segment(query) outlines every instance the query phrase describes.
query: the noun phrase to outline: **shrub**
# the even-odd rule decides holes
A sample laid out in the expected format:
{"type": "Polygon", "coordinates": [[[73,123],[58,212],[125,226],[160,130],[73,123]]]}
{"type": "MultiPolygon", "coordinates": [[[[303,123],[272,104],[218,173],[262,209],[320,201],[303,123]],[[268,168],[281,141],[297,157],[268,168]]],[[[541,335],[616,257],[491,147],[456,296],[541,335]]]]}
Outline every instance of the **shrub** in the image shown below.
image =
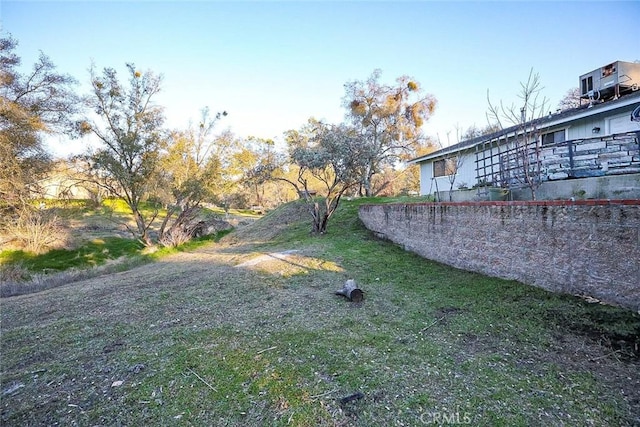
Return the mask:
{"type": "Polygon", "coordinates": [[[52,210],[36,210],[29,207],[24,207],[19,211],[15,220],[6,226],[8,234],[12,235],[19,244],[27,251],[37,253],[41,253],[63,239],[63,234],[59,218],[52,210]]]}

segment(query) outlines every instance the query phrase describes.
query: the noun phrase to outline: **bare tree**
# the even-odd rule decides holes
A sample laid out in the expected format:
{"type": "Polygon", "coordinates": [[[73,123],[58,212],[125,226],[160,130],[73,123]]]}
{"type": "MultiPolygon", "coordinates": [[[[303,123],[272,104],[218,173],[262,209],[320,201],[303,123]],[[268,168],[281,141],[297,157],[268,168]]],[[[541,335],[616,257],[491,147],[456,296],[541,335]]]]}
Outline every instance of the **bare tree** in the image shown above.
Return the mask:
{"type": "Polygon", "coordinates": [[[564,97],[560,101],[558,105],[559,110],[564,111],[580,107],[581,105],[580,89],[577,87],[573,87],[567,91],[564,97]]]}
{"type": "Polygon", "coordinates": [[[501,160],[504,178],[509,184],[514,183],[530,188],[532,200],[536,200],[536,191],[541,183],[541,162],[540,158],[541,140],[538,126],[540,121],[545,114],[547,101],[540,93],[543,89],[538,72],[534,73],[532,68],[526,83],[520,83],[521,87],[518,97],[521,101],[520,107],[513,105],[506,107],[502,102],[498,105],[491,102],[487,93],[489,108],[487,114],[489,121],[497,124],[502,131],[509,148],[501,160]]]}
{"type": "MultiPolygon", "coordinates": [[[[458,172],[464,164],[465,160],[465,157],[461,149],[455,150],[455,154],[445,159],[445,175],[446,175],[450,185],[449,190],[449,201],[453,201],[453,191],[454,185],[458,176],[458,172]]],[[[456,135],[456,140],[453,144],[460,144],[461,140],[460,135],[460,128],[457,124],[455,127],[456,135]]],[[[449,140],[450,133],[447,133],[448,144],[452,145],[449,140]]]]}

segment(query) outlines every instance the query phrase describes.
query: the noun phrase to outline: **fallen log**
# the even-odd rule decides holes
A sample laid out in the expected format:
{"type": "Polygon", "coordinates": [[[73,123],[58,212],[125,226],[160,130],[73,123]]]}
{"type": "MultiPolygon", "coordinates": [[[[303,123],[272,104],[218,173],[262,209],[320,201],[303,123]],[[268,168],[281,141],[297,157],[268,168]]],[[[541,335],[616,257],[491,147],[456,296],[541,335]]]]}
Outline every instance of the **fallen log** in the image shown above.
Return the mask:
{"type": "Polygon", "coordinates": [[[364,297],[364,292],[356,286],[355,280],[349,278],[345,283],[343,288],[335,292],[336,295],[341,295],[354,302],[361,302],[364,297]]]}

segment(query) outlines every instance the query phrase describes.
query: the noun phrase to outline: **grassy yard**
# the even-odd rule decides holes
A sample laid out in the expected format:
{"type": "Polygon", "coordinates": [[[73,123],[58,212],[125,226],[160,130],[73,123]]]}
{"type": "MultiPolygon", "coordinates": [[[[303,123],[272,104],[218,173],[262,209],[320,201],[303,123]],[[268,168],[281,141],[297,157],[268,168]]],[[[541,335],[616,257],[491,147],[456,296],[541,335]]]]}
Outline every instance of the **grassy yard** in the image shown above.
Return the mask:
{"type": "Polygon", "coordinates": [[[2,425],[38,425],[398,426],[453,424],[520,426],[538,425],[615,426],[640,425],[640,316],[630,311],[555,294],[514,282],[461,271],[417,257],[392,244],[373,238],[357,219],[357,201],[345,202],[330,223],[328,235],[311,238],[309,218],[302,205],[290,204],[226,236],[221,241],[159,258],[156,262],[32,294],[1,299],[1,415],[2,425]],[[366,292],[363,303],[353,304],[333,293],[350,277],[366,292]]]}

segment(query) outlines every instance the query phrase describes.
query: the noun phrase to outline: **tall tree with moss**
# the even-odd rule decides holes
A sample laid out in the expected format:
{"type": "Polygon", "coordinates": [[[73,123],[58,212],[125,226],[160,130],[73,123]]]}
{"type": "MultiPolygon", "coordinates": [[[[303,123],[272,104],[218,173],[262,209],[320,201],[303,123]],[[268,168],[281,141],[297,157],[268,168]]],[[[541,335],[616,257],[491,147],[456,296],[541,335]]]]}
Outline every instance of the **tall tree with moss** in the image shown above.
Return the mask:
{"type": "Polygon", "coordinates": [[[366,150],[363,154],[367,161],[360,180],[362,193],[367,196],[376,195],[372,186],[372,177],[383,171],[385,167],[415,155],[416,149],[422,139],[421,128],[434,112],[437,100],[430,94],[425,94],[415,80],[406,76],[398,77],[394,85],[380,83],[381,70],[375,70],[366,81],[357,80],[346,83],[343,104],[347,111],[347,118],[366,142],[366,150]]]}
{"type": "Polygon", "coordinates": [[[86,99],[96,118],[88,117],[78,125],[82,134],[93,134],[101,144],[90,156],[94,175],[99,183],[112,194],[123,199],[130,208],[137,228],[129,230],[146,245],[153,245],[149,232],[151,225],[157,216],[157,212],[146,217],[141,209],[141,203],[147,194],[151,180],[158,166],[161,145],[163,141],[163,126],[164,120],[163,109],[153,101],[161,89],[162,77],[150,71],[142,72],[137,69],[134,64],[130,63],[125,65],[127,70],[127,83],[123,84],[119,79],[116,70],[112,68],[104,68],[100,75],[92,65],[90,72],[92,92],[86,99]]]}
{"type": "Polygon", "coordinates": [[[51,163],[50,155],[45,148],[43,139],[45,135],[64,132],[71,128],[73,115],[79,111],[79,99],[73,90],[76,80],[71,76],[58,73],[53,62],[42,52],[31,70],[23,73],[19,69],[22,59],[14,52],[19,43],[10,36],[0,37],[0,198],[2,202],[0,208],[12,210],[21,205],[31,195],[38,192],[38,182],[47,172],[51,163]]]}

